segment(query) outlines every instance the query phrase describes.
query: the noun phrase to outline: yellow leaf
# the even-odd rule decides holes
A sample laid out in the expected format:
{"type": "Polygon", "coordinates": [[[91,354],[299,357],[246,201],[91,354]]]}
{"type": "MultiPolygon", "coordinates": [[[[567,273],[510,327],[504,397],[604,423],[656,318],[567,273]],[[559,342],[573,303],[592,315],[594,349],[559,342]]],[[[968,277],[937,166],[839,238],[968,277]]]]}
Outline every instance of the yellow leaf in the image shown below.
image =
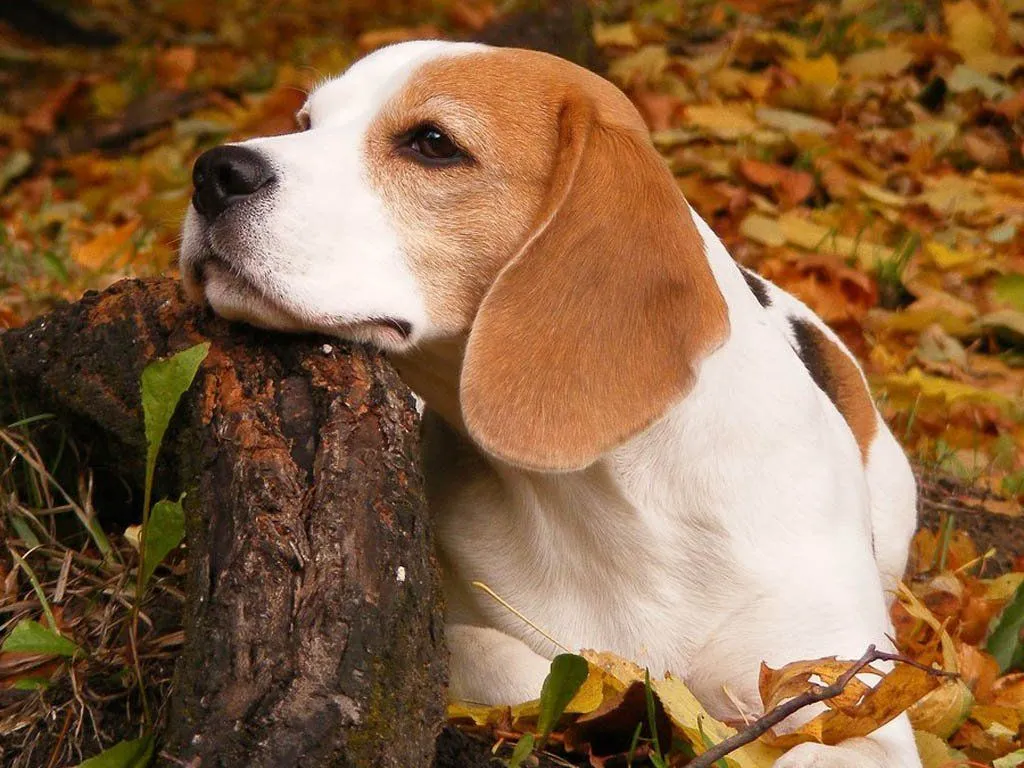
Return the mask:
{"type": "Polygon", "coordinates": [[[478,726],[495,725],[509,709],[507,706],[491,706],[478,704],[470,702],[456,702],[448,703],[447,710],[447,720],[452,721],[470,721],[478,726]]]}
{"type": "Polygon", "coordinates": [[[954,404],[991,405],[1008,410],[1013,407],[1015,401],[995,391],[979,388],[966,383],[924,374],[920,368],[914,367],[905,374],[896,374],[882,377],[880,383],[884,389],[894,396],[907,395],[912,403],[918,394],[923,399],[933,398],[941,404],[950,405],[954,404]]]}
{"type": "Polygon", "coordinates": [[[779,219],[778,223],[788,243],[809,250],[823,254],[837,256],[843,259],[854,258],[863,269],[874,269],[878,262],[891,260],[895,257],[893,249],[858,238],[840,235],[831,229],[817,224],[793,211],[782,215],[779,219]]]}
{"type": "Polygon", "coordinates": [[[977,194],[973,184],[966,178],[956,175],[947,175],[936,181],[927,183],[927,190],[918,196],[918,201],[927,205],[934,211],[942,216],[947,216],[953,214],[969,214],[976,213],[986,208],[986,204],[983,198],[977,194]]]}
{"type": "Polygon", "coordinates": [[[750,116],[747,110],[737,106],[727,105],[695,105],[686,107],[686,122],[725,140],[734,140],[754,132],[758,126],[750,116]]]}
{"type": "Polygon", "coordinates": [[[968,251],[964,251],[954,250],[940,243],[933,241],[929,241],[924,244],[924,251],[931,259],[936,266],[943,270],[947,270],[965,264],[971,263],[977,258],[976,255],[968,251]]]}
{"type": "Polygon", "coordinates": [[[835,131],[835,126],[828,122],[796,111],[766,107],[759,107],[755,113],[757,120],[762,124],[782,131],[790,135],[805,133],[821,136],[827,136],[835,131]]]}
{"type": "Polygon", "coordinates": [[[601,669],[614,681],[618,683],[619,691],[623,691],[631,684],[635,682],[643,682],[645,678],[645,673],[643,669],[634,663],[609,652],[598,652],[593,650],[585,649],[579,652],[590,664],[601,669]]]}
{"type": "Polygon", "coordinates": [[[991,580],[987,584],[984,599],[993,601],[1004,600],[1008,600],[1013,597],[1019,587],[1024,581],[1024,572],[1012,572],[991,580]]]}
{"type": "Polygon", "coordinates": [[[646,85],[657,82],[669,63],[669,58],[665,47],[660,45],[646,45],[635,52],[616,59],[609,67],[608,74],[610,79],[623,86],[646,85]]]}
{"type": "Polygon", "coordinates": [[[783,48],[794,58],[806,58],[807,45],[805,41],[799,38],[781,32],[767,31],[755,33],[752,37],[756,40],[763,43],[775,43],[783,48]]]}
{"type": "Polygon", "coordinates": [[[960,765],[956,762],[962,755],[958,752],[950,748],[944,740],[930,733],[921,731],[915,731],[914,736],[922,762],[923,768],[949,768],[953,765],[960,765]]]}
{"type": "Polygon", "coordinates": [[[770,246],[780,246],[786,243],[786,239],[776,220],[757,214],[750,214],[741,221],[739,230],[741,234],[751,240],[770,246]]]}
{"type": "Polygon", "coordinates": [[[834,57],[829,53],[817,58],[795,58],[787,60],[784,65],[786,69],[806,84],[822,87],[828,89],[832,88],[838,83],[839,75],[839,67],[834,57]]]}
{"type": "Polygon", "coordinates": [[[632,22],[626,22],[617,24],[608,24],[594,23],[592,31],[593,37],[596,45],[600,47],[617,46],[636,48],[639,44],[632,22]]]}
{"type": "Polygon", "coordinates": [[[72,245],[71,256],[77,264],[92,270],[122,268],[133,258],[134,250],[130,241],[139,224],[139,220],[133,220],[121,226],[104,232],[83,244],[72,245]]]}
{"type": "Polygon", "coordinates": [[[913,60],[913,54],[904,48],[896,45],[871,49],[854,54],[847,58],[843,64],[843,68],[846,73],[854,76],[871,78],[897,75],[909,67],[913,60]]]}
{"type": "MultiPolygon", "coordinates": [[[[652,681],[652,687],[674,726],[681,730],[698,755],[703,753],[709,745],[717,744],[735,734],[736,730],[710,716],[692,693],[681,680],[669,677],[663,680],[652,681]],[[709,743],[705,747],[705,736],[709,743]]],[[[726,756],[727,763],[734,768],[770,768],[781,754],[781,751],[755,740],[726,756]]]]}
{"type": "Polygon", "coordinates": [[[949,31],[950,45],[969,62],[975,55],[988,53],[995,49],[996,41],[996,28],[993,19],[985,13],[971,0],[961,0],[957,2],[948,2],[944,4],[943,9],[946,22],[949,31]]]}
{"type": "Polygon", "coordinates": [[[884,205],[902,208],[908,203],[907,199],[880,186],[867,181],[861,181],[858,185],[863,194],[869,198],[884,205]]]}
{"type": "MultiPolygon", "coordinates": [[[[572,714],[587,714],[597,709],[604,703],[605,695],[605,683],[608,677],[607,673],[597,666],[591,664],[587,678],[565,708],[564,712],[572,714]]],[[[540,711],[540,699],[536,699],[513,706],[511,710],[512,721],[517,727],[522,720],[536,720],[540,711]]],[[[611,685],[610,692],[615,690],[615,685],[611,685]]]]}
{"type": "Polygon", "coordinates": [[[92,93],[92,99],[97,112],[102,117],[111,118],[119,116],[123,113],[129,101],[130,95],[126,87],[117,82],[105,82],[96,86],[92,93]]]}
{"type": "Polygon", "coordinates": [[[968,717],[974,704],[974,697],[969,687],[961,679],[944,679],[939,687],[911,706],[908,710],[908,715],[915,730],[932,733],[943,739],[949,738],[968,717]]]}

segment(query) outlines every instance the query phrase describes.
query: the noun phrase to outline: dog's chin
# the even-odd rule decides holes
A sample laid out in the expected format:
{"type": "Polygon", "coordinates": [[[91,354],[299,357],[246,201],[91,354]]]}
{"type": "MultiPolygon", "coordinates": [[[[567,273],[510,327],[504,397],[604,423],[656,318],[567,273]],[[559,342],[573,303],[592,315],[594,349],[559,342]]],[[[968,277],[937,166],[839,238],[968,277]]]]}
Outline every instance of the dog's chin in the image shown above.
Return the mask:
{"type": "Polygon", "coordinates": [[[336,317],[321,317],[293,310],[284,302],[269,296],[249,281],[230,270],[215,257],[203,259],[201,267],[183,270],[183,284],[187,295],[195,302],[208,304],[216,314],[230,321],[244,323],[261,329],[289,333],[320,333],[351,341],[373,345],[385,351],[400,352],[408,350],[413,344],[407,324],[389,319],[341,320],[336,317]]]}

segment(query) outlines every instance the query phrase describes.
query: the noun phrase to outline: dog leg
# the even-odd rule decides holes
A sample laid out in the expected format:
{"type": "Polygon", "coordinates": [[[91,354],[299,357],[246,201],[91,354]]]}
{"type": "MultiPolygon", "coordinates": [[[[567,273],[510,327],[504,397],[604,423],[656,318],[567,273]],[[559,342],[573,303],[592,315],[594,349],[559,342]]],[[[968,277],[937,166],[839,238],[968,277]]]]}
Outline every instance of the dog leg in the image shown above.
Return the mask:
{"type": "Polygon", "coordinates": [[[451,653],[449,695],[453,699],[488,704],[516,704],[539,697],[543,682],[550,668],[550,660],[541,656],[517,639],[491,628],[453,623],[446,628],[447,642],[451,653]]]}
{"type": "MultiPolygon", "coordinates": [[[[724,623],[696,654],[685,681],[713,716],[723,719],[738,719],[734,698],[749,712],[758,713],[763,709],[757,687],[758,669],[762,659],[774,669],[792,661],[813,659],[836,655],[848,659],[858,659],[872,643],[882,650],[893,650],[885,634],[890,631],[877,575],[860,580],[822,568],[815,578],[804,580],[802,591],[792,584],[782,585],[773,593],[763,593],[724,623]],[[815,585],[831,585],[831,591],[815,589],[815,585]]],[[[775,765],[779,768],[920,768],[921,764],[908,718],[904,714],[864,738],[851,739],[834,746],[803,744],[787,752],[775,765]]],[[[780,725],[780,732],[792,731],[825,709],[822,703],[798,711],[780,725]]],[[[873,686],[879,678],[866,675],[864,681],[873,686]]],[[[853,571],[858,565],[847,562],[846,567],[853,571]]],[[[884,670],[886,664],[874,665],[884,670]]]]}

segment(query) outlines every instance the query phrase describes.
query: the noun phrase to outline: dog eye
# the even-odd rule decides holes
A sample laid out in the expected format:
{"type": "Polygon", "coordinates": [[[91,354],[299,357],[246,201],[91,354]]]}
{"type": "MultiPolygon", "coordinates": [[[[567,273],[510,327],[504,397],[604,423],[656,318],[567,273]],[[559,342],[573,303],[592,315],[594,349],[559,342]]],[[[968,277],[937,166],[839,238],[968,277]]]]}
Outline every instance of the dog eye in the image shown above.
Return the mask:
{"type": "Polygon", "coordinates": [[[419,127],[409,134],[404,145],[415,160],[430,165],[446,165],[466,159],[465,155],[450,137],[434,125],[427,124],[419,127]]]}

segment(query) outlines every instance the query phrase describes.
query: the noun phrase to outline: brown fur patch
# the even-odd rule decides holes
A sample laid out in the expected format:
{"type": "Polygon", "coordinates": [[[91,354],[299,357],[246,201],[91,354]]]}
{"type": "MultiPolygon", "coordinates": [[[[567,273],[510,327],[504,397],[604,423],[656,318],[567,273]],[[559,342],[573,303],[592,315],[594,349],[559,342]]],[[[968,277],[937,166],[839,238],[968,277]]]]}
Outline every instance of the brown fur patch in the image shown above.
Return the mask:
{"type": "MultiPolygon", "coordinates": [[[[728,334],[728,313],[688,207],[671,174],[651,144],[643,120],[619,89],[592,73],[546,54],[511,49],[438,59],[425,65],[384,109],[369,133],[366,152],[371,178],[396,221],[435,326],[453,337],[470,332],[460,379],[461,420],[474,440],[491,454],[518,465],[545,471],[581,468],[652,423],[692,388],[700,360],[720,345],[728,334]],[[425,122],[439,126],[470,154],[473,162],[440,168],[425,168],[395,152],[394,138],[425,122]]],[[[417,369],[413,355],[402,366],[417,369]]]]}
{"type": "Polygon", "coordinates": [[[860,449],[863,462],[867,461],[868,452],[877,430],[877,419],[875,407],[860,371],[848,354],[811,321],[791,317],[790,321],[797,343],[797,352],[815,382],[832,401],[851,429],[860,449]]]}
{"type": "Polygon", "coordinates": [[[559,114],[566,89],[573,88],[587,92],[606,122],[643,128],[643,122],[624,95],[613,84],[568,62],[543,53],[508,49],[438,58],[423,65],[383,110],[368,132],[366,153],[371,179],[398,225],[413,273],[423,288],[431,321],[441,330],[454,333],[468,330],[484,295],[501,268],[515,255],[536,224],[541,206],[545,202],[558,151],[559,114]],[[421,123],[434,123],[448,133],[475,159],[471,165],[427,169],[395,153],[394,138],[421,123]]]}

